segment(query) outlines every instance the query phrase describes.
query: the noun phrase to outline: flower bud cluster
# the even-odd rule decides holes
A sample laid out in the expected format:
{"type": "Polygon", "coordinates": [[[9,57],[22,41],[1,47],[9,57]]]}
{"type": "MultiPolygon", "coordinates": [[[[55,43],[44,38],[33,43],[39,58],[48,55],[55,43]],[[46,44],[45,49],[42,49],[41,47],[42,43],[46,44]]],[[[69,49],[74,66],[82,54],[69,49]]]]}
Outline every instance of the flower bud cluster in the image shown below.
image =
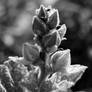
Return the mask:
{"type": "Polygon", "coordinates": [[[50,7],[45,8],[42,4],[38,10],[37,8],[36,14],[37,15],[33,17],[32,28],[33,28],[34,36],[33,41],[25,43],[24,42],[22,53],[23,57],[9,57],[9,60],[5,61],[4,64],[0,65],[0,92],[68,92],[69,87],[70,88],[80,79],[87,67],[86,66],[78,65],[71,65],[71,59],[70,50],[68,49],[64,50],[58,49],[59,45],[60,45],[62,40],[64,40],[64,37],[66,32],[66,28],[65,24],[61,25],[60,24],[59,14],[57,9],[53,9],[50,7]]]}
{"type": "Polygon", "coordinates": [[[57,9],[52,9],[51,7],[47,8],[46,8],[42,5],[39,7],[41,8],[36,11],[36,16],[34,16],[33,23],[33,31],[35,35],[36,33],[36,38],[37,36],[36,40],[38,40],[38,41],[42,46],[45,50],[46,52],[50,52],[53,48],[53,51],[57,50],[59,45],[60,45],[61,41],[62,41],[63,37],[64,36],[66,32],[66,27],[64,23],[64,25],[60,25],[60,23],[59,14],[57,9]],[[42,39],[39,39],[37,38],[41,38],[42,39]]]}

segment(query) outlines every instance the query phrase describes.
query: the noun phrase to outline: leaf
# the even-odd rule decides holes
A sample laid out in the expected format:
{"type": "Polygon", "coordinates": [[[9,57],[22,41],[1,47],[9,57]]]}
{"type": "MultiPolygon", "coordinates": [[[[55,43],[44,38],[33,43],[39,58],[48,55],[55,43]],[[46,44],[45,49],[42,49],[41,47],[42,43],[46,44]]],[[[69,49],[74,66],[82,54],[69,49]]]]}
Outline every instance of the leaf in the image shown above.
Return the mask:
{"type": "Polygon", "coordinates": [[[70,66],[69,66],[67,70],[67,74],[68,80],[74,82],[74,84],[79,80],[87,68],[87,66],[79,65],[72,65],[70,66]]]}
{"type": "Polygon", "coordinates": [[[57,25],[59,25],[59,17],[58,10],[54,9],[50,10],[53,12],[49,12],[49,16],[50,15],[47,22],[47,24],[49,28],[49,29],[53,29],[56,28],[57,25]],[[52,14],[50,14],[50,13],[51,13],[52,14]]]}
{"type": "Polygon", "coordinates": [[[0,65],[0,77],[3,83],[9,87],[11,87],[12,89],[14,82],[11,75],[8,67],[4,65],[0,65]]]}
{"type": "Polygon", "coordinates": [[[70,50],[68,48],[67,50],[59,51],[55,52],[51,57],[51,60],[53,71],[61,71],[62,73],[66,72],[67,68],[71,63],[70,50]]]}
{"type": "Polygon", "coordinates": [[[33,32],[36,34],[42,36],[43,35],[48,31],[47,28],[46,24],[40,19],[36,16],[34,16],[33,21],[33,26],[32,24],[33,32]]]}
{"type": "Polygon", "coordinates": [[[61,43],[61,38],[58,32],[57,33],[57,40],[56,44],[58,47],[61,43]]]}
{"type": "Polygon", "coordinates": [[[65,34],[67,29],[65,24],[61,25],[61,26],[58,30],[58,32],[60,36],[61,40],[62,40],[65,34]]]}
{"type": "Polygon", "coordinates": [[[40,53],[39,48],[37,45],[35,45],[27,43],[26,42],[23,46],[23,50],[22,54],[23,52],[23,56],[27,61],[31,61],[29,62],[31,63],[36,60],[39,56],[39,51],[40,53]]]}
{"type": "Polygon", "coordinates": [[[37,92],[38,90],[38,81],[39,71],[39,67],[33,66],[35,68],[33,70],[29,71],[27,75],[20,81],[20,84],[23,88],[24,87],[33,92],[37,92]]]}

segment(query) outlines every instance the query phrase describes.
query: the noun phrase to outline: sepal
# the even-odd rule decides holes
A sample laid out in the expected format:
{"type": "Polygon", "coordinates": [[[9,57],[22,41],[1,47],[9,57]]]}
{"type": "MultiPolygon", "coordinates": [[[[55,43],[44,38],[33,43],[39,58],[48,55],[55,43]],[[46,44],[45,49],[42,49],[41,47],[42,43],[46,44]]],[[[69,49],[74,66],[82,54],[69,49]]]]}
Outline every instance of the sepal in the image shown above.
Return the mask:
{"type": "Polygon", "coordinates": [[[48,19],[47,24],[49,28],[49,29],[53,29],[57,27],[55,26],[58,26],[60,22],[59,19],[60,21],[59,17],[58,10],[54,9],[50,10],[53,12],[49,12],[48,15],[49,15],[48,19]]]}
{"type": "Polygon", "coordinates": [[[57,30],[60,36],[61,40],[62,40],[65,34],[67,29],[65,24],[63,24],[63,26],[62,24],[58,30],[57,30]]]}
{"type": "Polygon", "coordinates": [[[81,77],[87,68],[87,66],[79,65],[75,64],[77,65],[72,65],[67,68],[67,74],[66,75],[69,81],[71,81],[75,84],[81,77]]]}
{"type": "Polygon", "coordinates": [[[13,86],[14,82],[12,78],[11,74],[8,67],[4,65],[0,65],[0,79],[2,79],[2,81],[4,84],[10,86],[8,87],[13,87],[14,85],[13,86]]]}
{"type": "Polygon", "coordinates": [[[36,34],[42,36],[43,35],[48,31],[47,28],[46,24],[39,18],[36,16],[34,16],[33,21],[33,26],[32,24],[33,32],[36,34]]]}

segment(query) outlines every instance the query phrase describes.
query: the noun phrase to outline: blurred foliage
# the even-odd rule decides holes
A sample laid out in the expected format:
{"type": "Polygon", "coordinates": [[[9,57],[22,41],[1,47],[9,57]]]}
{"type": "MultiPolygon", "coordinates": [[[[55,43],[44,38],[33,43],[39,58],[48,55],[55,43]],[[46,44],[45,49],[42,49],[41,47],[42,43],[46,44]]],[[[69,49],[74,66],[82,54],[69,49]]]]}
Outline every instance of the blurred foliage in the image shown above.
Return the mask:
{"type": "Polygon", "coordinates": [[[31,34],[33,34],[31,26],[32,22],[32,18],[35,13],[35,9],[39,7],[41,5],[39,4],[44,4],[45,6],[52,5],[53,7],[58,9],[59,11],[61,22],[61,24],[65,23],[67,27],[67,31],[66,36],[67,40],[63,42],[62,42],[60,47],[63,47],[64,49],[68,48],[71,49],[72,61],[73,65],[75,63],[79,63],[85,65],[86,65],[89,67],[82,78],[73,88],[75,90],[80,90],[85,89],[92,88],[92,73],[91,75],[92,69],[92,31],[91,33],[92,27],[92,1],[90,0],[50,0],[0,0],[0,59],[1,63],[9,56],[21,56],[21,52],[22,46],[23,43],[30,40],[34,36],[31,34]]]}

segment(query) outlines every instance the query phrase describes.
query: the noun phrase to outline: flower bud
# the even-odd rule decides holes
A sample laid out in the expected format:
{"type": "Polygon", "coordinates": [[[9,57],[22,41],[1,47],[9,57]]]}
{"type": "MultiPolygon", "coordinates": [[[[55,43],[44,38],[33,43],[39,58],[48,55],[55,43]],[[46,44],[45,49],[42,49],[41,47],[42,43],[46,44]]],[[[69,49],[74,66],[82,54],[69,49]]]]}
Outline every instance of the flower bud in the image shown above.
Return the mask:
{"type": "Polygon", "coordinates": [[[49,17],[47,24],[49,28],[50,29],[54,29],[58,24],[59,26],[59,15],[57,10],[53,9],[52,12],[54,13],[51,13],[51,15],[49,17]]]}
{"type": "Polygon", "coordinates": [[[33,32],[38,35],[42,36],[43,35],[47,32],[47,27],[45,23],[40,19],[36,16],[34,16],[32,28],[33,28],[33,32]]]}
{"type": "Polygon", "coordinates": [[[39,56],[39,51],[40,53],[39,47],[36,45],[31,44],[27,43],[25,43],[23,47],[23,55],[25,60],[26,58],[26,60],[31,62],[31,63],[36,60],[39,56]]]}
{"type": "Polygon", "coordinates": [[[57,39],[57,32],[54,32],[54,33],[46,35],[45,37],[44,35],[42,42],[43,40],[44,47],[49,48],[50,48],[55,45],[56,45],[57,39]]]}
{"type": "Polygon", "coordinates": [[[67,71],[67,67],[69,66],[71,62],[70,51],[69,49],[62,51],[58,51],[54,53],[51,57],[51,59],[52,67],[53,71],[61,71],[63,73],[67,71]]]}

